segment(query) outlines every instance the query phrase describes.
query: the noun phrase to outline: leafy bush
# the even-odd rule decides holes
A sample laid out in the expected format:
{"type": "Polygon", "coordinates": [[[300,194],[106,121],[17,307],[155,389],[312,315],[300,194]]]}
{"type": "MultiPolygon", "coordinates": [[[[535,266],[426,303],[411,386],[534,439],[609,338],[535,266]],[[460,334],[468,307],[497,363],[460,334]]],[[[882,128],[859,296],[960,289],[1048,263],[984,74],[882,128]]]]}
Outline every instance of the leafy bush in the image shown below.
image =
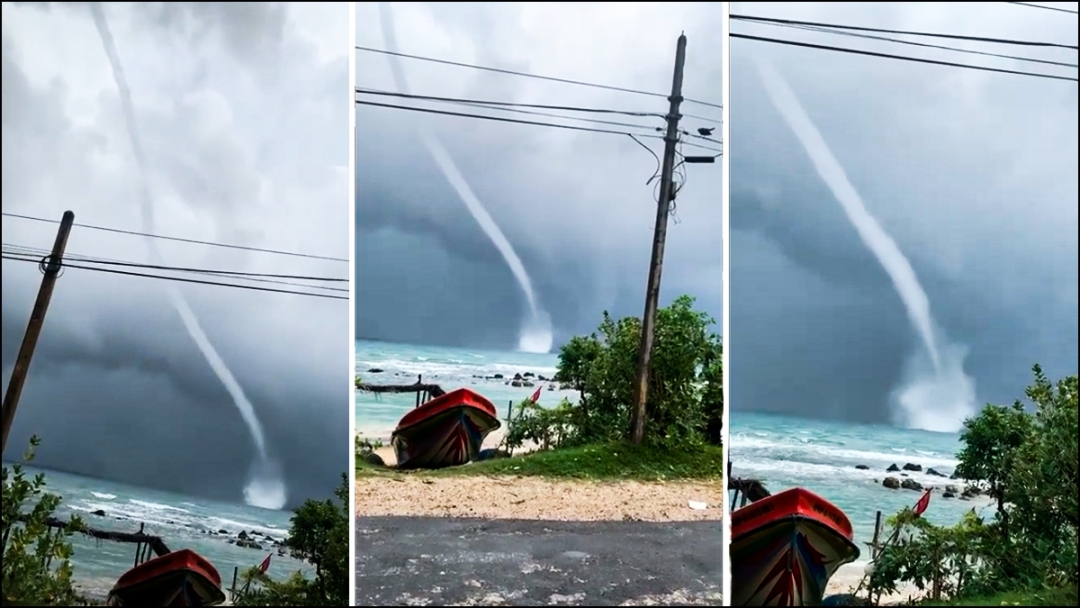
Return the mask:
{"type": "Polygon", "coordinates": [[[986,523],[971,513],[954,527],[936,527],[904,510],[893,519],[898,540],[882,552],[871,579],[872,589],[894,592],[899,582],[911,582],[921,589],[931,589],[934,599],[983,597],[1016,592],[1076,588],[1078,564],[1077,548],[1078,536],[1077,505],[1078,421],[1077,376],[1071,376],[1052,384],[1036,364],[1033,383],[1025,392],[1031,408],[1018,401],[1012,407],[989,405],[965,423],[957,475],[984,487],[997,506],[993,521],[986,523]]]}
{"type": "MultiPolygon", "coordinates": [[[[560,446],[619,441],[629,438],[632,402],[640,343],[641,320],[631,316],[616,321],[606,311],[598,330],[590,336],[575,336],[560,351],[556,381],[579,392],[580,398],[576,406],[565,402],[549,414],[542,414],[526,404],[519,405],[521,416],[513,421],[528,428],[510,432],[516,438],[557,438],[560,446]]],[[[709,442],[720,445],[723,405],[722,343],[719,336],[708,331],[715,322],[707,314],[694,310],[694,298],[682,295],[669,306],[658,310],[646,410],[646,438],[652,442],[681,443],[709,442]]]]}
{"type": "Polygon", "coordinates": [[[349,521],[350,513],[348,476],[343,473],[341,483],[335,491],[335,498],[319,501],[308,499],[294,514],[286,543],[294,556],[306,560],[315,567],[315,576],[311,580],[298,571],[283,581],[276,581],[255,567],[244,574],[244,589],[234,600],[235,606],[348,606],[348,565],[351,555],[349,548],[349,521]]]}
{"type": "MultiPolygon", "coordinates": [[[[65,529],[51,528],[47,525],[61,503],[61,497],[45,491],[46,482],[43,473],[28,480],[22,464],[16,463],[10,468],[2,467],[2,537],[3,541],[2,574],[4,604],[71,606],[80,599],[73,588],[71,558],[74,551],[67,537],[82,528],[83,523],[74,516],[65,529]]],[[[29,448],[23,457],[23,463],[31,462],[40,443],[39,437],[31,437],[29,448]]]]}

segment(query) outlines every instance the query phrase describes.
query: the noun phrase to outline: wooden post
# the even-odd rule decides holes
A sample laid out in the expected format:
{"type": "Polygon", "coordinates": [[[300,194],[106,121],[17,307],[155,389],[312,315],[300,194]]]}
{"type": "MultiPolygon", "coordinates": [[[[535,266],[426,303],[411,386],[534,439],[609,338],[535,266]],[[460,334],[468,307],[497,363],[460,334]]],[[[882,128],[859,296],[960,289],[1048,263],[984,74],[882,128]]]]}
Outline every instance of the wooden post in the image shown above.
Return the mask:
{"type": "Polygon", "coordinates": [[[682,100],[683,74],[687,39],[682,33],[678,39],[671,95],[669,97],[669,110],[666,116],[667,130],[664,138],[665,146],[661,169],[661,179],[649,272],[645,294],[645,305],[642,319],[640,344],[637,365],[637,377],[633,386],[633,395],[630,439],[633,444],[639,445],[644,441],[646,412],[655,324],[658,305],[668,220],[674,195],[673,173],[679,134],[678,126],[680,118],[679,110],[682,100]]]}
{"type": "Polygon", "coordinates": [[[236,593],[237,589],[236,590],[238,575],[238,566],[234,566],[234,570],[233,574],[231,587],[230,592],[230,600],[235,600],[236,593]]]}
{"type": "Polygon", "coordinates": [[[508,403],[508,415],[507,419],[508,427],[511,422],[512,422],[513,404],[514,404],[513,400],[509,400],[508,403]]]}
{"type": "Polygon", "coordinates": [[[872,561],[877,559],[879,552],[879,542],[881,527],[882,512],[880,510],[876,512],[875,526],[871,550],[871,555],[872,561]]]}
{"type": "Polygon", "coordinates": [[[29,368],[56,282],[62,268],[63,256],[74,219],[74,212],[66,211],[63,215],[50,255],[44,259],[40,267],[44,275],[31,314],[30,318],[3,401],[2,422],[2,436],[0,436],[0,454],[6,450],[6,444],[29,368]]]}

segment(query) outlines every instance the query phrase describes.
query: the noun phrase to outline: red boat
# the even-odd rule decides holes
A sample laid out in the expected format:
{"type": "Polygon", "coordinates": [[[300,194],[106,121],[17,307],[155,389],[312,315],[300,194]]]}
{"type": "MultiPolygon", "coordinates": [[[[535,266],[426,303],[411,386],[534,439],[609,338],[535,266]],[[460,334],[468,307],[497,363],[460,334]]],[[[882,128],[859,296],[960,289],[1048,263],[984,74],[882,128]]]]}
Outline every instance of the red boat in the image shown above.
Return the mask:
{"type": "Polygon", "coordinates": [[[119,578],[108,596],[108,605],[117,606],[211,606],[220,605],[226,599],[221,587],[221,578],[215,567],[205,558],[191,550],[183,549],[151,559],[129,570],[119,578]]]}
{"type": "Polygon", "coordinates": [[[495,406],[484,397],[466,388],[460,388],[426,402],[404,416],[391,436],[391,444],[395,450],[398,468],[440,468],[465,464],[476,457],[486,436],[500,426],[495,406]]]}
{"type": "Polygon", "coordinates": [[[737,509],[731,515],[731,542],[729,552],[731,562],[732,606],[816,606],[822,603],[828,581],[840,566],[855,561],[861,553],[853,541],[854,533],[849,519],[841,510],[820,496],[801,488],[793,488],[737,509]]]}

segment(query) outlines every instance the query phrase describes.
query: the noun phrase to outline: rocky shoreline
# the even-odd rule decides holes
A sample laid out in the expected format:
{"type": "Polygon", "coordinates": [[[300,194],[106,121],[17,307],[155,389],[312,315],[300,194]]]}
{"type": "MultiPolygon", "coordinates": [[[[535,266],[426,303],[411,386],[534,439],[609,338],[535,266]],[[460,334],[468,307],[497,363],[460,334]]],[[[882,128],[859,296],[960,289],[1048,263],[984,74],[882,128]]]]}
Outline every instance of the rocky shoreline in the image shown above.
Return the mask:
{"type": "MultiPolygon", "coordinates": [[[[874,479],[874,483],[879,483],[884,487],[891,490],[902,490],[921,491],[942,489],[942,498],[953,498],[964,501],[968,501],[983,494],[983,490],[978,485],[961,480],[955,473],[947,475],[931,467],[924,469],[920,464],[906,463],[901,466],[894,463],[885,469],[885,473],[892,473],[896,475],[886,475],[882,480],[874,479]],[[943,484],[921,483],[909,476],[913,473],[917,473],[943,479],[943,484]]],[[[869,466],[860,463],[855,468],[859,470],[872,470],[869,466]]]]}
{"type": "MultiPolygon", "coordinates": [[[[541,374],[527,371],[515,373],[512,377],[499,373],[488,375],[471,375],[474,380],[502,381],[504,385],[515,387],[529,388],[537,386],[537,383],[547,383],[547,390],[551,391],[568,389],[568,387],[558,383],[554,377],[547,377],[541,374]]],[[[366,374],[387,374],[386,370],[377,367],[373,367],[366,370],[366,374]]],[[[414,375],[394,371],[393,376],[404,376],[411,377],[414,375]]]]}
{"type": "MultiPolygon", "coordinates": [[[[235,534],[225,529],[211,530],[200,530],[203,533],[238,547],[260,551],[275,550],[279,557],[290,556],[287,544],[283,538],[278,538],[253,530],[249,531],[241,530],[235,534]]],[[[92,516],[103,518],[109,517],[105,510],[99,509],[88,513],[92,516]]],[[[175,526],[179,524],[170,520],[166,522],[175,526]]],[[[124,518],[116,517],[117,521],[129,521],[124,518]]]]}

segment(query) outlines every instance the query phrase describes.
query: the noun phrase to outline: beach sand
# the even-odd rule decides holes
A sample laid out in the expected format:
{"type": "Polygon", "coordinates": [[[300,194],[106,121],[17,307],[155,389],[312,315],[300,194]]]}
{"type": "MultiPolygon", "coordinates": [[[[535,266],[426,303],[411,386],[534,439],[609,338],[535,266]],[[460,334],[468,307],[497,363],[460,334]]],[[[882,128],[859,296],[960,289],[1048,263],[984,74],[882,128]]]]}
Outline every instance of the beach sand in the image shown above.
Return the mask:
{"type": "MultiPolygon", "coordinates": [[[[826,589],[826,595],[843,594],[850,594],[858,590],[859,597],[866,597],[867,593],[865,586],[859,588],[864,579],[867,562],[860,561],[840,567],[830,579],[826,589]]],[[[907,605],[922,597],[925,593],[920,591],[912,584],[908,584],[901,587],[896,594],[882,594],[880,605],[886,606],[907,605]]]]}
{"type": "Polygon", "coordinates": [[[431,516],[574,521],[633,520],[658,522],[720,520],[724,493],[721,482],[600,482],[577,480],[555,480],[536,477],[416,477],[379,477],[361,478],[356,481],[356,513],[360,516],[431,516]],[[690,501],[705,503],[706,509],[691,509],[690,501]]]}
{"type": "MultiPolygon", "coordinates": [[[[629,520],[665,522],[720,520],[725,492],[721,482],[660,482],[567,480],[520,476],[497,476],[424,477],[404,475],[400,477],[362,477],[356,481],[356,514],[360,516],[429,516],[576,521],[629,520]],[[690,508],[690,501],[706,504],[706,509],[690,508]]],[[[483,448],[497,448],[503,439],[500,431],[486,437],[483,448]]],[[[384,447],[376,450],[388,466],[395,463],[392,449],[384,447]]],[[[365,438],[379,438],[383,433],[363,433],[365,438]]]]}

